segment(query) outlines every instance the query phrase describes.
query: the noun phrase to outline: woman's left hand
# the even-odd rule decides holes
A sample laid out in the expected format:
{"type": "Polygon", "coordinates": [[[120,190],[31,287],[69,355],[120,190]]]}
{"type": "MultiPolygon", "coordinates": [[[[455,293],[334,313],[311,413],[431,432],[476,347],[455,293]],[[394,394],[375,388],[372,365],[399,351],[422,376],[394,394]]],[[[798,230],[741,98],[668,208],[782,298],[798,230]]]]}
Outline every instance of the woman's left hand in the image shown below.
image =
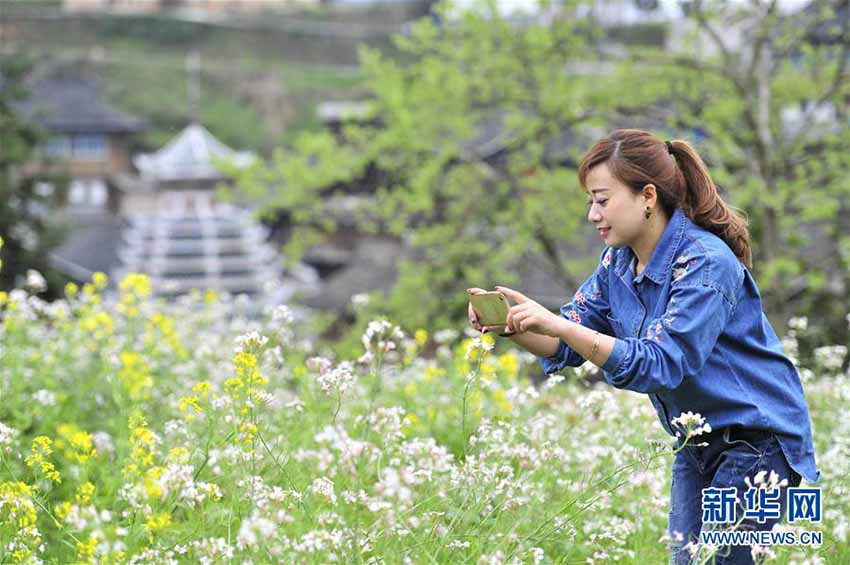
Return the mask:
{"type": "Polygon", "coordinates": [[[531,332],[554,337],[560,337],[566,320],[562,317],[553,313],[538,303],[519,292],[506,287],[496,286],[495,289],[511,300],[515,304],[510,308],[507,318],[506,332],[515,331],[519,333],[531,332]]]}

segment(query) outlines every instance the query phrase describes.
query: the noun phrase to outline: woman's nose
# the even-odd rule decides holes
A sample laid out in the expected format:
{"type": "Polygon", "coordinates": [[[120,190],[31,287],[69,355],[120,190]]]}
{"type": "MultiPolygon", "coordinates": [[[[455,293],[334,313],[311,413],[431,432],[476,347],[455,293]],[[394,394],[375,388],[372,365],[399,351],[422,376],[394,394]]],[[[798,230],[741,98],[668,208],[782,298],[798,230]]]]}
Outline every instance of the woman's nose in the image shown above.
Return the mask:
{"type": "Polygon", "coordinates": [[[592,223],[596,223],[601,221],[601,216],[598,212],[594,203],[588,210],[587,219],[592,223]]]}

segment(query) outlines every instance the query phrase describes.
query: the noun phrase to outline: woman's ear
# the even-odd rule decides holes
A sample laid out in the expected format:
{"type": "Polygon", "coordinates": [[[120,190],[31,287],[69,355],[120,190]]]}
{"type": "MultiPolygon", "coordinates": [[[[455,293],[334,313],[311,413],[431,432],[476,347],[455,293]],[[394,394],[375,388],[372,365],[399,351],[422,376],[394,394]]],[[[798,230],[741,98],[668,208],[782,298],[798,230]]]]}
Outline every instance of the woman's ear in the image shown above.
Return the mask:
{"type": "Polygon", "coordinates": [[[657,190],[654,184],[646,184],[642,190],[642,195],[645,200],[647,205],[653,207],[657,199],[657,190]]]}

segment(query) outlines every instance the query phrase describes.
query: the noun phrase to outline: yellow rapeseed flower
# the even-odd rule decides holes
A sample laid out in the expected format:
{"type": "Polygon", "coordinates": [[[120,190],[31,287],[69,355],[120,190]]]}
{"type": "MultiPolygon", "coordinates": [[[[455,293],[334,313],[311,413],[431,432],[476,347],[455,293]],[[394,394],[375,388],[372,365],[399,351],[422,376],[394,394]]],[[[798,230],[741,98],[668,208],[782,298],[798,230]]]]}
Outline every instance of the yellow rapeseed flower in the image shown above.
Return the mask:
{"type": "Polygon", "coordinates": [[[130,456],[130,461],[124,468],[125,475],[132,477],[137,475],[154,464],[156,444],[156,438],[153,432],[147,428],[147,423],[143,415],[137,412],[130,416],[129,421],[131,451],[130,456]]]}
{"type": "Polygon", "coordinates": [[[121,365],[118,374],[119,379],[125,387],[128,392],[131,399],[138,400],[147,396],[154,384],[153,378],[150,367],[139,353],[128,351],[123,351],[119,353],[119,358],[121,365]]]}
{"type": "Polygon", "coordinates": [[[406,435],[408,435],[412,432],[422,427],[419,418],[413,413],[406,414],[401,427],[401,432],[406,435]]]}
{"type": "Polygon", "coordinates": [[[187,421],[193,421],[196,414],[202,413],[202,409],[198,402],[197,397],[193,396],[191,397],[182,397],[179,402],[178,408],[179,412],[185,415],[187,421]]]}
{"type": "Polygon", "coordinates": [[[427,383],[431,384],[435,382],[438,378],[443,376],[446,374],[446,370],[442,368],[431,366],[425,368],[423,381],[427,383]]]}
{"type": "Polygon", "coordinates": [[[206,400],[210,391],[211,391],[211,386],[209,382],[201,382],[192,387],[192,392],[200,396],[201,400],[206,400]]]}
{"type": "Polygon", "coordinates": [[[73,508],[72,504],[68,500],[54,506],[54,513],[57,518],[62,521],[69,515],[73,508]]]}
{"type": "Polygon", "coordinates": [[[159,500],[164,493],[159,480],[164,472],[164,468],[160,466],[156,466],[149,469],[144,476],[143,482],[145,493],[149,499],[159,500]]]}
{"type": "Polygon", "coordinates": [[[76,297],[79,291],[78,285],[72,282],[69,282],[65,285],[64,290],[65,295],[69,300],[76,297]]]}
{"type": "Polygon", "coordinates": [[[124,278],[119,284],[119,289],[121,292],[119,303],[116,307],[116,310],[127,315],[130,319],[138,316],[139,312],[138,306],[146,299],[150,296],[152,291],[150,279],[147,275],[136,273],[131,273],[124,278]]]}
{"type": "Polygon", "coordinates": [[[419,329],[415,330],[414,337],[419,346],[420,347],[424,347],[427,342],[429,335],[426,329],[419,329]]]}
{"type": "Polygon", "coordinates": [[[76,496],[76,501],[78,505],[83,505],[91,503],[95,490],[95,485],[92,483],[87,481],[81,485],[78,489],[76,496]]]}
{"type": "Polygon", "coordinates": [[[513,407],[510,401],[507,400],[505,391],[502,389],[496,389],[492,394],[494,403],[499,410],[506,415],[510,415],[513,407]]]}
{"type": "Polygon", "coordinates": [[[157,513],[159,514],[154,514],[147,517],[145,523],[145,529],[149,534],[152,539],[158,533],[167,528],[171,525],[172,521],[171,515],[167,513],[157,513]]]}
{"type": "Polygon", "coordinates": [[[93,444],[93,437],[89,434],[81,430],[72,424],[60,424],[57,428],[58,437],[56,441],[56,448],[64,450],[64,455],[69,461],[83,463],[96,456],[97,452],[93,444]]]}
{"type": "Polygon", "coordinates": [[[187,448],[182,446],[178,446],[173,448],[169,451],[168,458],[170,462],[179,463],[183,464],[188,463],[189,457],[189,452],[187,448]]]}
{"type": "Polygon", "coordinates": [[[105,289],[108,283],[108,279],[107,275],[102,272],[95,272],[92,277],[92,281],[94,285],[97,290],[101,290],[105,289]]]}
{"type": "Polygon", "coordinates": [[[243,443],[247,445],[252,445],[256,437],[258,429],[256,425],[250,422],[244,422],[239,426],[239,430],[243,443]]]}
{"type": "Polygon", "coordinates": [[[57,483],[61,483],[61,478],[59,473],[52,462],[48,458],[52,451],[52,441],[46,436],[41,435],[34,438],[31,445],[32,453],[24,459],[28,467],[41,474],[47,480],[57,483]]]}
{"type": "Polygon", "coordinates": [[[28,563],[33,561],[34,551],[41,543],[41,536],[36,526],[37,518],[36,507],[33,501],[34,493],[34,488],[20,481],[0,483],[0,525],[9,527],[2,529],[13,532],[11,538],[4,536],[4,543],[16,548],[11,554],[10,562],[19,563],[28,563]]]}
{"type": "Polygon", "coordinates": [[[151,284],[150,279],[147,275],[139,273],[129,273],[119,284],[119,290],[125,293],[130,294],[140,299],[149,297],[151,293],[151,284]]]}
{"type": "Polygon", "coordinates": [[[90,536],[84,541],[78,541],[76,545],[78,562],[90,563],[95,561],[95,552],[97,545],[97,539],[91,536],[90,536]]]}
{"type": "Polygon", "coordinates": [[[511,382],[517,379],[519,368],[519,362],[517,356],[512,352],[507,352],[497,356],[497,361],[500,368],[508,379],[511,382]]]}

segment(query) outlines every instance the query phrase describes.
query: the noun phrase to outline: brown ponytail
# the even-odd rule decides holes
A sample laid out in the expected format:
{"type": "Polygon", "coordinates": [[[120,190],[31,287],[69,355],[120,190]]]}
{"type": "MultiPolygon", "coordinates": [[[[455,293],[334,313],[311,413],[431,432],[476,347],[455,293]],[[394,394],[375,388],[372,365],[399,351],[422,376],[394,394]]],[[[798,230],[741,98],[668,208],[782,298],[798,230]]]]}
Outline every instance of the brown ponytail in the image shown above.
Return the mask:
{"type": "Polygon", "coordinates": [[[720,237],[747,268],[752,269],[752,255],[747,221],[744,216],[724,202],[711,178],[706,165],[690,143],[683,140],[673,140],[668,145],[648,132],[635,129],[623,129],[614,131],[606,138],[598,140],[580,162],[578,171],[580,183],[584,188],[588,172],[597,165],[606,162],[612,175],[638,193],[649,183],[656,186],[660,204],[669,217],[678,206],[696,224],[720,237]]]}

